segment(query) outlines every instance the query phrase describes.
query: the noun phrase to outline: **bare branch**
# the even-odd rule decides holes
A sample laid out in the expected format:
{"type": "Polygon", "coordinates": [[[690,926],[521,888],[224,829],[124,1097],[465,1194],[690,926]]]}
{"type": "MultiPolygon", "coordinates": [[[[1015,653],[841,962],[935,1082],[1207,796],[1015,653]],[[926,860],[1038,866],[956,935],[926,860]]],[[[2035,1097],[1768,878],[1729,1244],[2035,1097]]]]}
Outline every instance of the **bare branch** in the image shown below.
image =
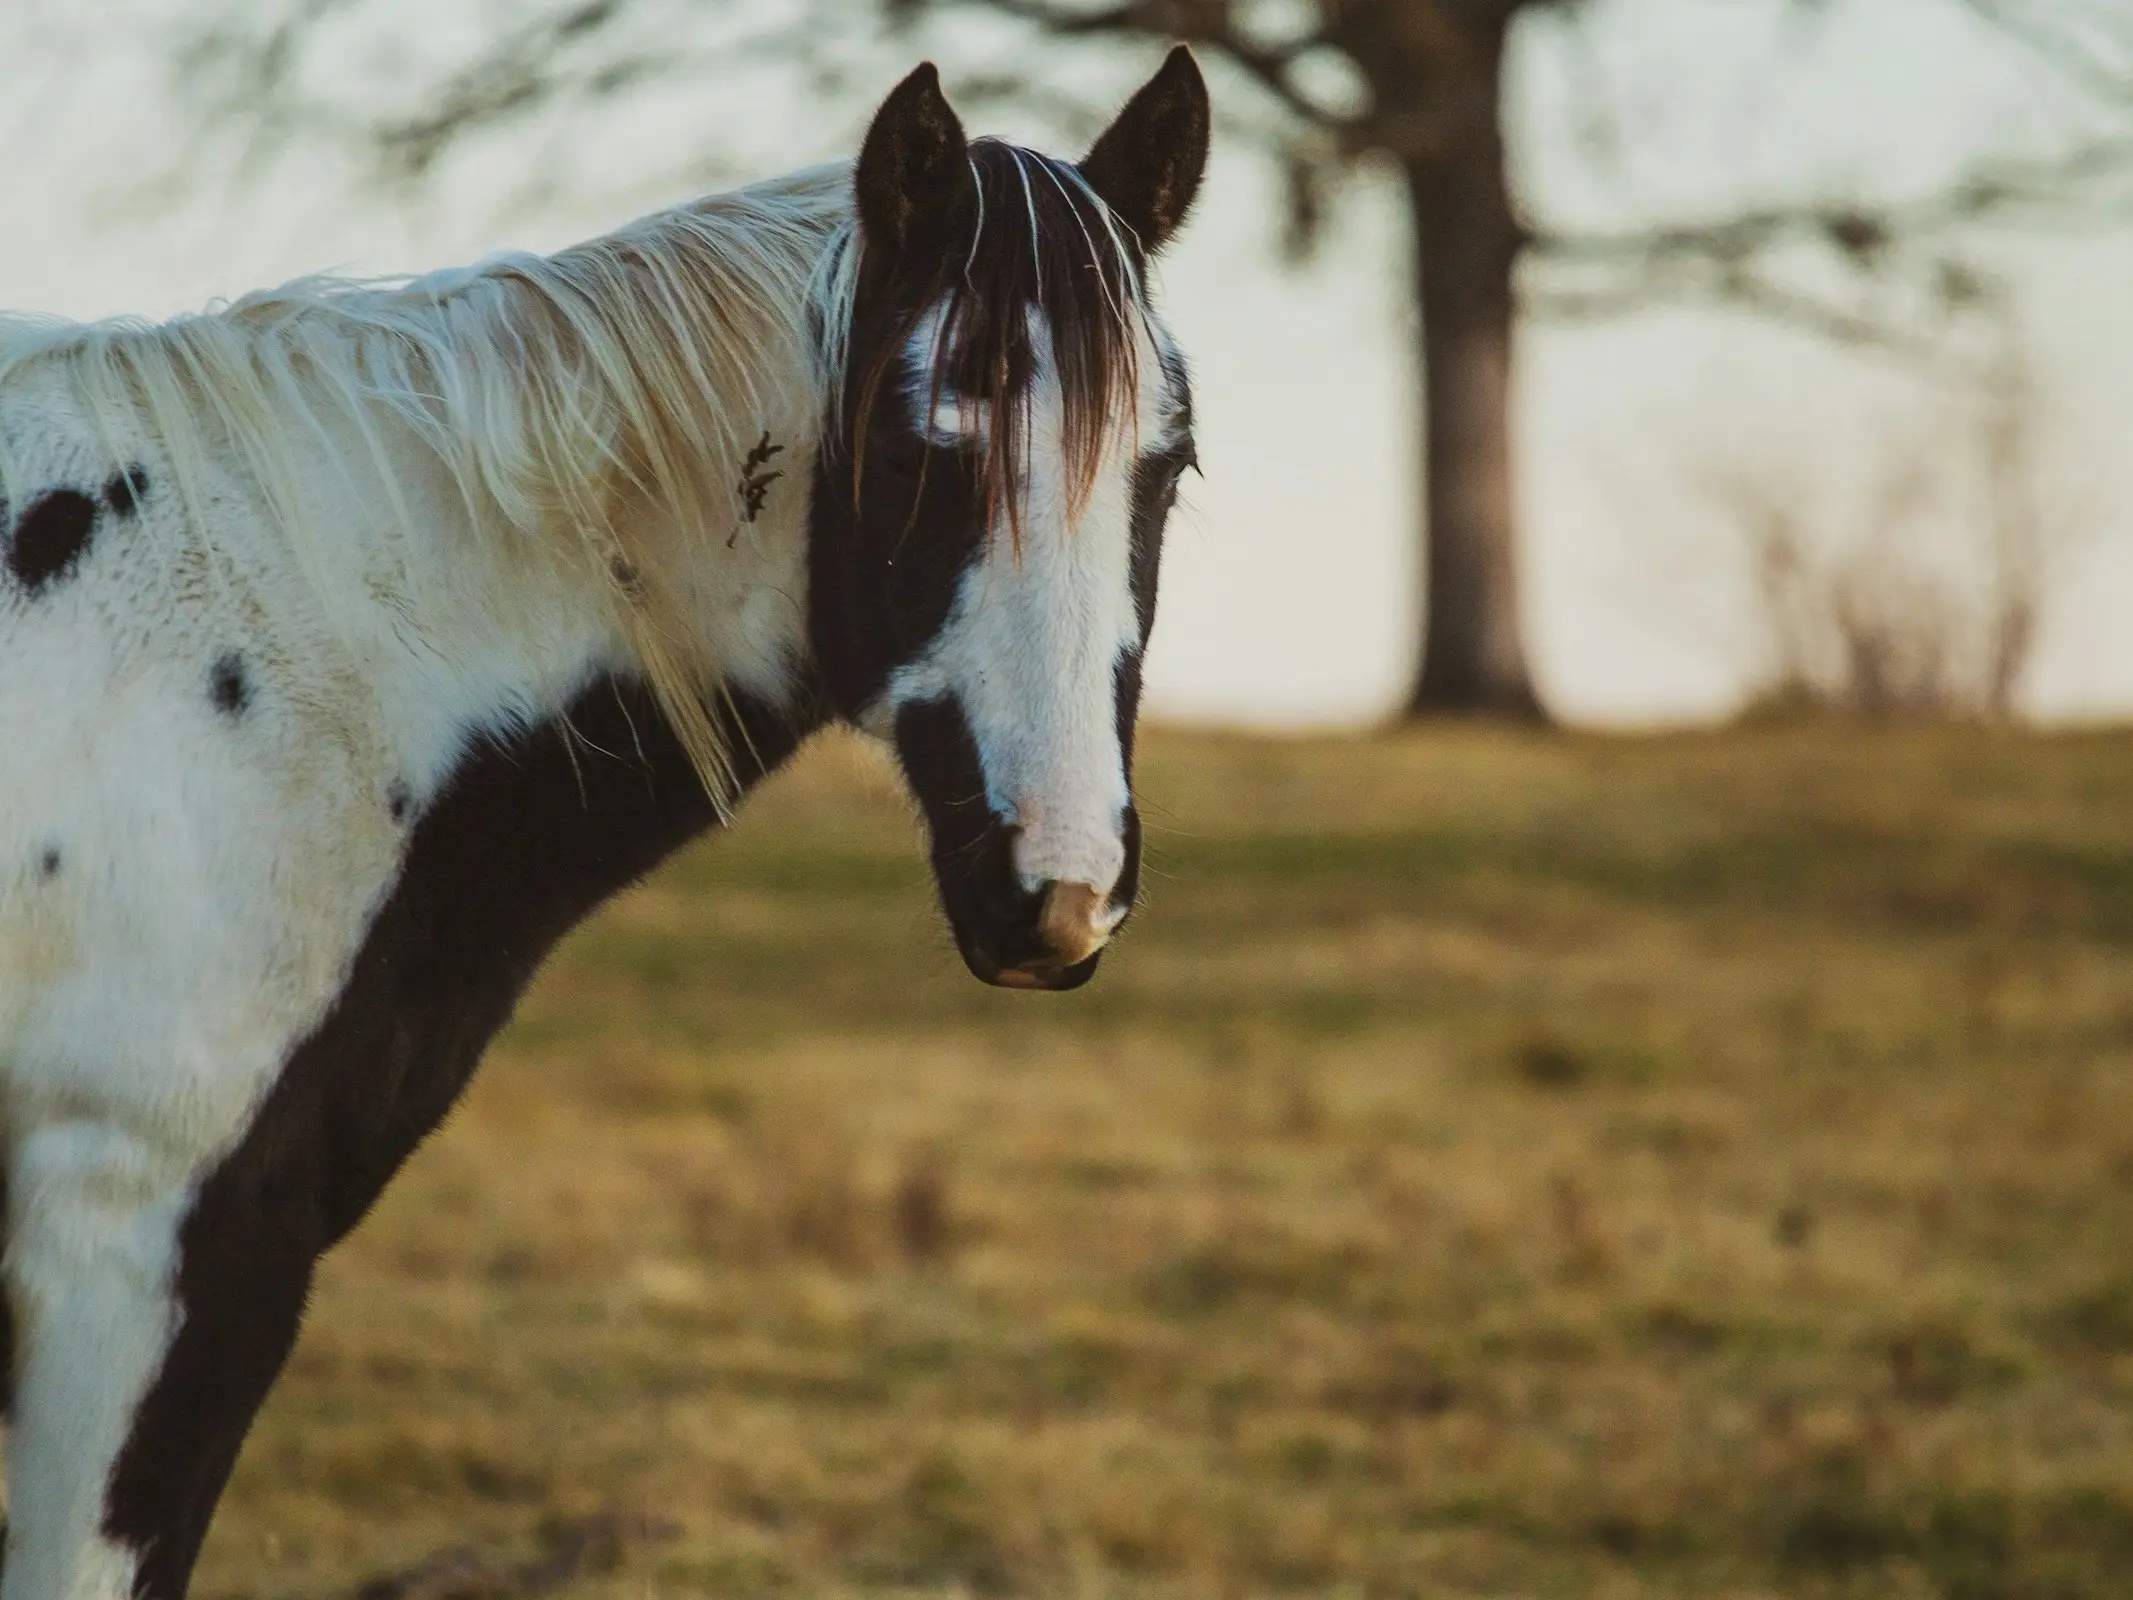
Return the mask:
{"type": "Polygon", "coordinates": [[[1822,297],[1758,271],[1743,267],[1699,276],[1629,276],[1603,289],[1566,289],[1527,285],[1521,290],[1521,306],[1528,314],[1564,322],[1595,322],[1643,311],[1694,304],[1744,311],[1768,321],[1809,333],[1828,342],[1892,357],[1926,375],[1943,379],[1956,370],[1943,340],[1932,331],[1910,327],[1901,321],[1822,297]]]}
{"type": "Polygon", "coordinates": [[[1705,221],[1579,234],[1538,229],[1529,233],[1529,248],[1538,256],[1565,266],[1628,265],[1695,259],[1718,263],[1742,262],[1787,243],[1823,245],[1856,266],[1867,267],[1902,245],[1944,237],[1965,227],[2019,219],[2033,225],[2048,219],[2081,226],[2107,225],[2133,213],[2133,198],[2116,206],[2097,202],[2094,191],[2112,180],[2133,177],[2133,135],[2090,143],[2052,160],[1993,163],[1961,176],[1936,192],[1884,205],[1813,200],[1752,209],[1705,221]]]}
{"type": "Polygon", "coordinates": [[[1338,132],[1351,126],[1347,119],[1315,103],[1295,89],[1288,76],[1291,63],[1316,41],[1274,50],[1253,46],[1227,29],[1222,34],[1195,41],[1216,50],[1239,67],[1292,114],[1311,126],[1338,132]]]}
{"type": "MultiPolygon", "coordinates": [[[[988,7],[1033,24],[1052,34],[1064,36],[1116,33],[1143,35],[1160,31],[1159,20],[1150,6],[1131,4],[1088,10],[1056,7],[1037,0],[986,0],[988,7]]],[[[910,7],[914,12],[921,7],[915,4],[910,7]]]]}
{"type": "MultiPolygon", "coordinates": [[[[1275,47],[1253,42],[1235,27],[1227,5],[1196,0],[1158,0],[1092,9],[1055,6],[1042,0],[974,0],[980,8],[1014,17],[1053,35],[1063,37],[1113,36],[1178,38],[1214,50],[1233,63],[1291,114],[1310,126],[1330,130],[1346,128],[1348,120],[1299,92],[1290,78],[1290,69],[1302,54],[1327,42],[1316,33],[1275,47]]],[[[970,0],[936,0],[931,10],[958,8],[970,0]]]]}
{"type": "MultiPolygon", "coordinates": [[[[1715,216],[1583,232],[1536,225],[1526,233],[1526,305],[1540,314],[1590,317],[1671,300],[1731,305],[1841,341],[1923,360],[1941,319],[1960,313],[1963,285],[1946,243],[1977,225],[2096,226],[2133,218],[2133,128],[2044,159],[1989,161],[1932,192],[1886,201],[1815,195],[1715,216]],[[1788,268],[1806,254],[1838,268],[1838,283],[1809,286],[1788,268]]],[[[251,153],[278,151],[297,130],[367,146],[387,176],[419,181],[462,139],[541,115],[618,100],[649,83],[730,69],[737,60],[804,59],[821,49],[823,8],[805,7],[807,27],[767,25],[710,48],[700,39],[652,48],[626,27],[651,9],[643,0],[562,0],[487,41],[477,56],[422,95],[416,112],[381,118],[320,100],[302,81],[305,53],[364,0],[284,0],[269,22],[234,18],[196,29],[189,66],[203,66],[205,116],[249,131],[251,153]]],[[[1465,34],[1520,11],[1557,16],[1567,33],[1582,34],[1577,0],[1345,0],[1272,37],[1254,30],[1234,0],[877,0],[851,14],[901,24],[990,12],[1058,40],[1186,38],[1231,67],[1266,97],[1248,121],[1228,110],[1225,120],[1271,147],[1287,174],[1291,250],[1316,230],[1326,183],[1356,158],[1383,152],[1426,161],[1437,144],[1437,121],[1456,113],[1468,88],[1455,75],[1391,108],[1329,106],[1296,69],[1313,52],[1335,51],[1372,77],[1371,48],[1443,53],[1465,34]]],[[[1958,8],[2064,72],[2093,98],[2133,106],[2133,7],[2066,0],[1951,0],[1958,8]]],[[[1075,103],[1045,88],[1037,74],[974,66],[958,90],[978,98],[1044,103],[1057,120],[1074,122],[1075,103]]],[[[1580,77],[1594,89],[1601,59],[1581,35],[1580,77]]],[[[1603,144],[1625,136],[1614,126],[1596,133],[1603,144]]]]}

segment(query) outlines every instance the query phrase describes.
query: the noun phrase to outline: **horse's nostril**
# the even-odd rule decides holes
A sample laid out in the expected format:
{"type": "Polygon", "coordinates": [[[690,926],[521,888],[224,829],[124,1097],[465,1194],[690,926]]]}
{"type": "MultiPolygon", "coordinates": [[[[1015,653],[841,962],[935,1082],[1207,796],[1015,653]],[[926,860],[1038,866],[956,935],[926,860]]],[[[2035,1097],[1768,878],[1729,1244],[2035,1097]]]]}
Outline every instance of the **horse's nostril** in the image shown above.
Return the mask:
{"type": "Polygon", "coordinates": [[[1045,944],[1062,966],[1075,966],[1093,955],[1103,946],[1116,922],[1106,894],[1087,883],[1058,880],[1046,890],[1038,929],[1045,944]]]}

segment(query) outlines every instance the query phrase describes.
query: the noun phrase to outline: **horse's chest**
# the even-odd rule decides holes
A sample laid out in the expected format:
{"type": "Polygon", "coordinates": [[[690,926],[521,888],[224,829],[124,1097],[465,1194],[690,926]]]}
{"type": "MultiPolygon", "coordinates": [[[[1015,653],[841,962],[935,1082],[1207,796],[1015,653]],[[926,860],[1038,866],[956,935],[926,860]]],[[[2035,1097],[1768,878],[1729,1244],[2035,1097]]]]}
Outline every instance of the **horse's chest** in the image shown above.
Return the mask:
{"type": "Polygon", "coordinates": [[[16,644],[44,670],[0,681],[0,741],[14,779],[0,795],[0,1083],[11,1121],[90,1110],[118,1116],[179,1143],[218,1143],[256,1097],[295,1038],[324,1009],[399,865],[406,807],[393,792],[390,730],[379,706],[291,668],[286,643],[254,619],[178,613],[165,627],[114,628],[85,604],[71,629],[21,625],[16,644]]]}

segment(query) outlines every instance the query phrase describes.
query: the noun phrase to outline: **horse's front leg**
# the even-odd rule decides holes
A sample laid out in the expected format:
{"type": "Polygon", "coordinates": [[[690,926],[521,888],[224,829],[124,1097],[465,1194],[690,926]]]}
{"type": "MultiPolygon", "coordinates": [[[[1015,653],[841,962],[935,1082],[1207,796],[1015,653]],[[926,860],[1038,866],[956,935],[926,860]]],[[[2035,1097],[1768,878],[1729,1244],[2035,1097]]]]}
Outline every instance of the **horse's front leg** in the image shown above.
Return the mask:
{"type": "Polygon", "coordinates": [[[12,1153],[6,1275],[15,1318],[17,1388],[8,1443],[9,1531],[0,1600],[121,1600],[136,1595],[174,1600],[183,1594],[206,1527],[252,1417],[294,1342],[316,1252],[314,1231],[275,1211],[268,1196],[233,1180],[229,1164],[201,1172],[111,1122],[60,1120],[22,1136],[12,1153]]]}

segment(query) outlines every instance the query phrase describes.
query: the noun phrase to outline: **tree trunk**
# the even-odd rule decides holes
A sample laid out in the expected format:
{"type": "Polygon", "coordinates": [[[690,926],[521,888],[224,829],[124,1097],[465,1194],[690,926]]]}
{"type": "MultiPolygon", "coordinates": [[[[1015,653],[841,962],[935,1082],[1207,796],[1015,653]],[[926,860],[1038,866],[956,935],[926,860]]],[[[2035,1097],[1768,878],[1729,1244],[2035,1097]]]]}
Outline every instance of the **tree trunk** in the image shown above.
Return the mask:
{"type": "Polygon", "coordinates": [[[1451,93],[1465,102],[1436,148],[1406,164],[1416,239],[1415,275],[1423,365],[1427,559],[1421,660],[1407,710],[1409,717],[1456,714],[1538,719],[1544,717],[1527,672],[1519,617],[1510,433],[1511,362],[1514,314],[1513,274],[1521,237],[1510,203],[1500,120],[1501,39],[1451,93]]]}

